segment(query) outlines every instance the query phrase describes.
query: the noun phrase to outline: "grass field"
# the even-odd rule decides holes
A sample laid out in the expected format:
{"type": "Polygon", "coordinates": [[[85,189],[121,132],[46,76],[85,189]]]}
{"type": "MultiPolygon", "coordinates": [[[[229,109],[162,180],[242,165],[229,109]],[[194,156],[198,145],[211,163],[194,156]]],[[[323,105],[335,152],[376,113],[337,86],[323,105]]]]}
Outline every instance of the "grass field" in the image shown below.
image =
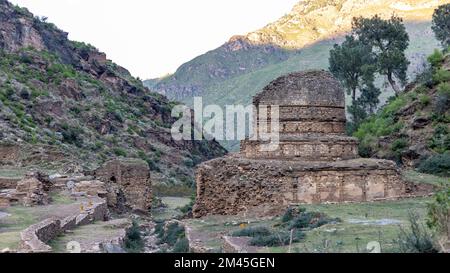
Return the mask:
{"type": "Polygon", "coordinates": [[[153,216],[155,220],[165,220],[174,218],[182,215],[182,212],[178,209],[185,206],[190,203],[191,199],[187,197],[161,197],[162,201],[167,207],[160,209],[153,209],[152,212],[152,216],[153,216]]]}
{"type": "Polygon", "coordinates": [[[0,219],[0,250],[5,248],[16,249],[18,246],[20,239],[20,232],[28,227],[41,221],[47,218],[53,217],[63,218],[70,215],[79,208],[79,203],[74,201],[67,197],[59,194],[52,194],[51,196],[53,200],[52,204],[45,206],[25,207],[19,205],[0,210],[0,211],[9,215],[0,219]]]}
{"type": "MultiPolygon", "coordinates": [[[[338,217],[343,222],[335,224],[329,224],[313,230],[306,231],[306,237],[303,241],[293,244],[291,250],[293,252],[364,252],[368,243],[374,241],[380,242],[383,252],[397,252],[397,246],[394,242],[400,231],[400,226],[407,227],[408,211],[416,211],[423,219],[426,213],[427,202],[432,200],[429,198],[417,198],[390,202],[355,204],[302,205],[307,211],[322,212],[333,218],[338,217]]],[[[205,246],[213,248],[219,252],[222,244],[221,237],[240,229],[242,223],[249,223],[244,226],[253,227],[264,226],[275,230],[280,221],[280,217],[260,219],[256,218],[248,219],[232,216],[211,216],[201,219],[190,219],[185,222],[197,232],[203,235],[205,246]]],[[[261,248],[261,252],[288,252],[288,247],[261,248]]]]}
{"type": "Polygon", "coordinates": [[[84,251],[94,249],[99,242],[109,241],[118,237],[123,236],[123,231],[126,226],[130,224],[130,221],[127,219],[118,219],[113,221],[105,222],[98,222],[84,226],[78,227],[70,232],[58,237],[54,240],[53,240],[48,244],[51,246],[54,253],[64,253],[68,252],[67,248],[67,244],[72,241],[75,241],[79,243],[84,251]]]}

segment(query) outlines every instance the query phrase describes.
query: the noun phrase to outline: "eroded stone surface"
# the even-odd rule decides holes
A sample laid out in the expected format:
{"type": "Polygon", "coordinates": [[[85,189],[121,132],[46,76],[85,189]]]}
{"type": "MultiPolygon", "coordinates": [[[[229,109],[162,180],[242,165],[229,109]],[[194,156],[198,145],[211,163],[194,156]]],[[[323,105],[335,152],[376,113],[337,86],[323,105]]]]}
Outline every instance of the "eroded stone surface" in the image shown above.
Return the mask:
{"type": "Polygon", "coordinates": [[[50,199],[48,193],[50,189],[51,184],[47,177],[40,173],[30,173],[25,176],[25,178],[20,180],[15,183],[15,187],[10,189],[0,189],[0,207],[8,207],[9,205],[19,203],[25,206],[45,205],[50,203],[50,199]]]}
{"type": "MultiPolygon", "coordinates": [[[[405,193],[405,185],[401,180],[399,173],[394,162],[385,160],[361,159],[358,155],[358,140],[352,137],[345,136],[345,94],[339,83],[328,71],[307,71],[283,76],[270,83],[263,91],[254,98],[254,105],[277,105],[280,109],[280,142],[277,149],[270,151],[263,151],[260,146],[267,143],[261,140],[246,140],[241,143],[241,151],[237,154],[209,161],[200,165],[197,170],[197,200],[193,210],[194,217],[199,217],[211,214],[227,215],[257,211],[261,214],[269,215],[278,214],[288,206],[294,204],[336,202],[363,202],[398,198],[405,193]]],[[[264,121],[256,120],[253,132],[257,132],[264,121]]]]}
{"type": "Polygon", "coordinates": [[[122,212],[128,209],[144,213],[148,213],[151,209],[152,197],[152,185],[150,177],[150,171],[147,163],[139,160],[114,160],[109,162],[108,162],[102,167],[95,171],[95,177],[105,183],[107,192],[108,205],[122,212]]]}

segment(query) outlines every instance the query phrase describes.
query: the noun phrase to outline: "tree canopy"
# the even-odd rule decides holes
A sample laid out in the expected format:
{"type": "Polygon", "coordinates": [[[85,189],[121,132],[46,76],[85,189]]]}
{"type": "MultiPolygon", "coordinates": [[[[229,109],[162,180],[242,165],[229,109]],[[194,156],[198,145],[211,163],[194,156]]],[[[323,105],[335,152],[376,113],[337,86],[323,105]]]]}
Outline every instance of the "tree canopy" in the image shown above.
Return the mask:
{"type": "Polygon", "coordinates": [[[365,18],[361,17],[353,19],[353,36],[360,40],[364,44],[372,47],[372,51],[375,56],[377,67],[377,72],[382,75],[385,75],[396,94],[400,93],[400,89],[395,79],[394,78],[398,79],[402,84],[406,84],[407,74],[406,74],[409,63],[406,57],[405,52],[409,44],[409,37],[401,18],[394,15],[389,20],[385,20],[376,15],[371,18],[365,18]]]}
{"type": "Polygon", "coordinates": [[[358,88],[366,83],[373,81],[373,75],[375,71],[374,60],[373,56],[371,53],[371,47],[363,44],[361,41],[357,40],[352,36],[346,36],[345,41],[340,45],[335,44],[333,48],[330,52],[329,65],[329,70],[343,85],[347,90],[348,94],[352,96],[352,100],[356,101],[356,92],[358,88]]]}
{"type": "Polygon", "coordinates": [[[433,15],[432,24],[432,30],[434,31],[436,38],[440,41],[442,45],[446,48],[450,46],[450,4],[446,4],[438,7],[435,11],[433,15]]]}

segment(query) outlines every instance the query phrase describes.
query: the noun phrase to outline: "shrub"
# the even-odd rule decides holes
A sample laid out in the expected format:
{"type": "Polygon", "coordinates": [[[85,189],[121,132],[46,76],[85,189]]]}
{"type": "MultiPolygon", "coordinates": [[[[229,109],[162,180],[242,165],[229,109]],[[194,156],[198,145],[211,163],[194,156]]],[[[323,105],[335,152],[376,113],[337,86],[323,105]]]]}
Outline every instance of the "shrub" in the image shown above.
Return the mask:
{"type": "Polygon", "coordinates": [[[436,70],[434,74],[433,75],[433,82],[436,84],[444,82],[450,81],[450,71],[449,71],[445,69],[441,68],[437,70],[436,70]]]}
{"type": "Polygon", "coordinates": [[[82,129],[78,127],[70,127],[66,124],[62,126],[62,130],[63,142],[70,143],[68,144],[73,144],[79,147],[82,146],[83,142],[83,140],[80,135],[82,134],[82,129]]]}
{"type": "Polygon", "coordinates": [[[406,139],[402,138],[398,139],[396,139],[391,145],[391,150],[394,151],[401,151],[408,146],[408,141],[406,139]]]}
{"type": "Polygon", "coordinates": [[[434,133],[432,137],[429,142],[429,148],[433,149],[435,152],[440,153],[444,153],[449,150],[450,144],[450,130],[447,125],[443,125],[442,124],[435,127],[434,133]]]}
{"type": "MultiPolygon", "coordinates": [[[[250,245],[255,246],[262,246],[273,247],[289,245],[291,241],[291,232],[282,231],[281,232],[275,233],[268,235],[260,235],[252,238],[249,242],[250,245]]],[[[303,239],[305,238],[305,234],[303,232],[299,231],[295,231],[294,233],[293,231],[292,242],[294,243],[298,242],[303,239]]]]}
{"type": "Polygon", "coordinates": [[[123,149],[119,147],[117,147],[113,149],[113,153],[117,156],[127,157],[125,156],[127,156],[127,152],[123,149]]]}
{"type": "Polygon", "coordinates": [[[437,88],[438,94],[442,96],[446,96],[450,97],[450,83],[444,82],[446,83],[440,83],[437,88]]]}
{"type": "Polygon", "coordinates": [[[426,93],[430,90],[426,87],[427,86],[421,85],[419,86],[415,89],[415,91],[416,93],[421,94],[426,93]]]}
{"type": "Polygon", "coordinates": [[[190,167],[191,168],[195,166],[195,165],[192,159],[187,158],[183,160],[183,164],[187,167],[190,167]]]}
{"type": "Polygon", "coordinates": [[[185,237],[185,231],[184,227],[175,222],[168,225],[166,230],[163,229],[161,233],[159,233],[160,237],[159,235],[160,240],[159,240],[158,244],[167,244],[170,246],[174,246],[177,242],[180,239],[184,239],[185,237]]]}
{"type": "Polygon", "coordinates": [[[433,53],[428,58],[428,62],[434,67],[435,67],[441,64],[444,60],[444,55],[440,50],[436,49],[435,49],[433,53]]]}
{"type": "Polygon", "coordinates": [[[144,241],[143,241],[139,227],[136,221],[133,221],[132,224],[131,228],[127,230],[125,240],[125,247],[128,252],[139,253],[137,252],[142,252],[142,251],[144,247],[144,241]]]}
{"type": "Polygon", "coordinates": [[[366,136],[370,135],[375,137],[386,136],[398,131],[403,125],[399,123],[395,123],[394,119],[390,117],[386,118],[380,117],[376,117],[369,119],[361,125],[358,129],[353,135],[362,141],[366,136]]]}
{"type": "Polygon", "coordinates": [[[192,213],[193,207],[195,203],[196,197],[197,196],[193,195],[192,194],[190,202],[186,205],[182,207],[180,207],[180,211],[184,214],[186,215],[190,215],[192,213]]]}
{"type": "Polygon", "coordinates": [[[306,229],[304,228],[312,229],[334,222],[340,222],[340,219],[333,219],[326,216],[325,214],[316,212],[302,212],[292,220],[289,225],[289,229],[306,229]]]}
{"type": "Polygon", "coordinates": [[[186,238],[181,238],[183,239],[179,239],[174,246],[172,253],[189,253],[190,249],[189,242],[186,238]]]}
{"type": "Polygon", "coordinates": [[[289,230],[294,229],[302,229],[307,228],[311,229],[319,227],[332,222],[340,222],[340,219],[336,218],[330,218],[326,215],[322,213],[318,212],[308,212],[303,208],[298,207],[296,208],[290,208],[286,211],[281,220],[282,220],[283,225],[287,225],[289,230]]]}
{"type": "Polygon", "coordinates": [[[148,165],[150,170],[159,172],[161,171],[157,163],[153,160],[148,157],[144,151],[140,150],[139,152],[138,150],[138,157],[145,161],[148,165]]]}
{"type": "Polygon", "coordinates": [[[419,223],[419,214],[411,212],[409,214],[409,223],[410,227],[408,231],[402,228],[401,227],[400,233],[396,241],[398,244],[401,253],[437,253],[438,251],[434,245],[434,241],[431,234],[427,231],[425,226],[419,223]]]}
{"type": "Polygon", "coordinates": [[[298,215],[298,213],[305,212],[305,209],[301,208],[297,208],[289,207],[284,214],[281,219],[282,223],[286,223],[289,222],[294,219],[294,217],[298,215]]]}
{"type": "Polygon", "coordinates": [[[448,188],[436,193],[433,202],[428,204],[428,211],[427,224],[430,228],[434,230],[440,235],[445,235],[450,236],[449,231],[450,217],[449,213],[450,209],[450,187],[446,187],[448,188]]]}
{"type": "Polygon", "coordinates": [[[237,231],[232,234],[232,236],[239,237],[248,237],[263,236],[267,236],[271,235],[271,231],[268,228],[264,227],[248,227],[237,231]]]}
{"type": "Polygon", "coordinates": [[[427,95],[423,94],[419,96],[419,102],[420,102],[422,106],[426,106],[430,104],[431,101],[431,97],[427,95]]]}
{"type": "Polygon", "coordinates": [[[418,169],[419,172],[437,175],[440,176],[450,176],[450,154],[446,153],[444,154],[440,154],[432,156],[425,160],[420,163],[418,169]]]}
{"type": "Polygon", "coordinates": [[[400,109],[404,107],[407,103],[406,99],[402,96],[398,96],[400,97],[393,98],[383,109],[382,113],[382,117],[391,117],[395,115],[400,109]]]}
{"type": "Polygon", "coordinates": [[[438,114],[442,114],[446,112],[449,109],[450,105],[450,84],[448,83],[442,83],[437,86],[438,95],[436,102],[435,109],[435,110],[438,114]]]}
{"type": "Polygon", "coordinates": [[[164,230],[165,222],[163,221],[155,221],[156,223],[154,233],[155,234],[160,238],[164,235],[164,230]]]}

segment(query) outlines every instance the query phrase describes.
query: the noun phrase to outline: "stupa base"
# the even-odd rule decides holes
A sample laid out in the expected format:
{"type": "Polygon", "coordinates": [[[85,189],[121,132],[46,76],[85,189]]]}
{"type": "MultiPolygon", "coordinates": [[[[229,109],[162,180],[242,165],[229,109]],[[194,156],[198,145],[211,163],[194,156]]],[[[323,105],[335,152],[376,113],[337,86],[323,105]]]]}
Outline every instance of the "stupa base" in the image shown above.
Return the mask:
{"type": "Polygon", "coordinates": [[[193,211],[194,217],[200,217],[208,215],[232,215],[259,211],[259,214],[273,215],[278,214],[290,205],[295,204],[340,203],[349,202],[365,202],[396,199],[405,194],[405,184],[402,180],[396,166],[392,161],[373,159],[356,159],[331,162],[325,161],[311,161],[252,159],[231,155],[204,163],[198,167],[196,180],[197,186],[197,200],[193,211]]]}

